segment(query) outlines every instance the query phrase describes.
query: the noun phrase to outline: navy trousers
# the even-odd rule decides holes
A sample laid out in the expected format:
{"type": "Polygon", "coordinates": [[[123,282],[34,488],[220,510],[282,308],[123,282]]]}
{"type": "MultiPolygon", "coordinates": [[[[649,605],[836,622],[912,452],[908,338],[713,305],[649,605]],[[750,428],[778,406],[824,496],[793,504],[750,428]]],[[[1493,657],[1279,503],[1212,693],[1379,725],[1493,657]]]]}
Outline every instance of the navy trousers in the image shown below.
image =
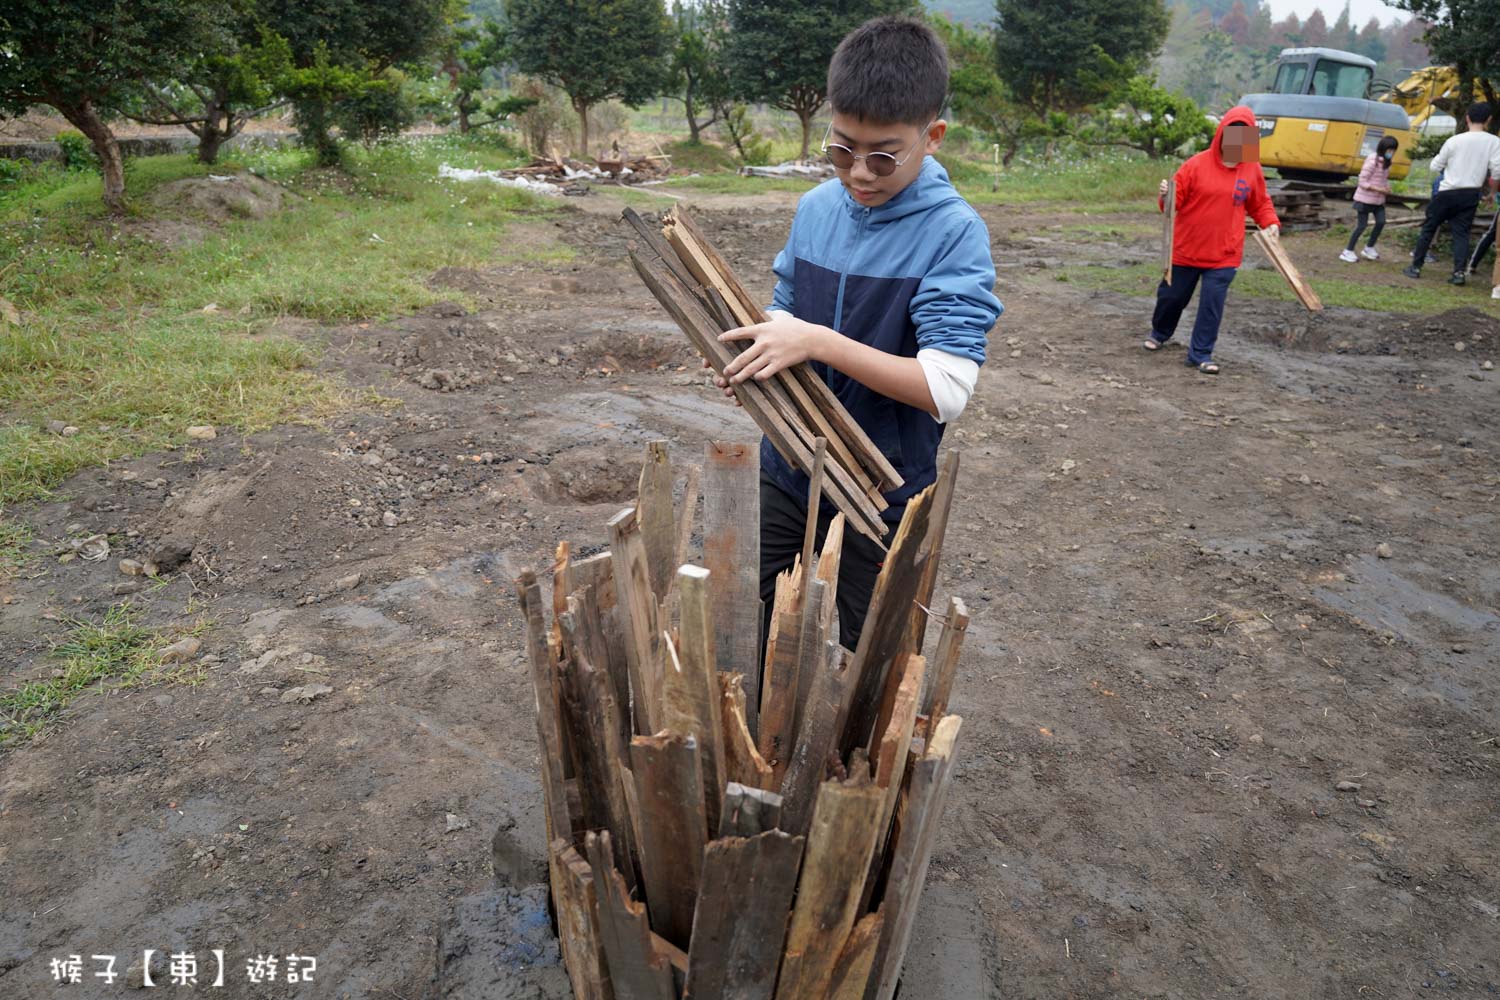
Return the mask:
{"type": "Polygon", "coordinates": [[[1232,267],[1206,269],[1173,264],[1171,284],[1159,283],[1150,336],[1160,344],[1172,339],[1182,314],[1197,287],[1201,284],[1197,314],[1192,331],[1186,364],[1194,366],[1211,360],[1218,335],[1228,290],[1237,269],[1232,267]]]}

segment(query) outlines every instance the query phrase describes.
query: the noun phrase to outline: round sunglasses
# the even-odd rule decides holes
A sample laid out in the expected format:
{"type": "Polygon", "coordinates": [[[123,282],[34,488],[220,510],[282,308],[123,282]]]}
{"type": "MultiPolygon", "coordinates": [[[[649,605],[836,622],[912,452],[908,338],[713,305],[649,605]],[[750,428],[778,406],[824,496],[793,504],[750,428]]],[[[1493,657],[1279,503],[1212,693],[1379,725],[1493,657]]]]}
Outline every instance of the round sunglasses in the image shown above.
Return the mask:
{"type": "Polygon", "coordinates": [[[900,159],[889,153],[880,151],[863,154],[855,154],[848,146],[827,141],[832,129],[831,122],[820,151],[836,169],[843,170],[851,169],[856,161],[863,159],[868,169],[877,176],[889,176],[899,167],[909,160],[916,147],[926,136],[935,120],[924,127],[918,138],[900,159]]]}

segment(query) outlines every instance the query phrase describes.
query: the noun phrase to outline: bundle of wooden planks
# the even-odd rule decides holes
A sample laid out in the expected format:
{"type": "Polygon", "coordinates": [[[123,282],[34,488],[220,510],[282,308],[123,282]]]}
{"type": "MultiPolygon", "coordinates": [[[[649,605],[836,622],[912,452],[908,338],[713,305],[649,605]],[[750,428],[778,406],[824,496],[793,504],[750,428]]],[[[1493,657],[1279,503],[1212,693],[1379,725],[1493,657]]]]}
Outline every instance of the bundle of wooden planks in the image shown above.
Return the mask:
{"type": "Polygon", "coordinates": [[[529,570],[518,580],[535,695],[552,889],[565,965],[579,1000],[890,1000],[896,988],[952,773],[961,720],[946,709],[969,616],[960,600],[949,602],[934,655],[924,659],[921,647],[958,465],[951,454],[937,483],[911,501],[881,570],[860,643],[852,654],[830,639],[844,518],[837,517],[814,564],[799,561],[778,582],[764,688],[748,713],[746,680],[759,676],[758,525],[756,448],[711,442],[702,475],[704,566],[680,565],[694,532],[699,476],[689,473],[680,509],[672,504],[674,477],[664,445],[650,446],[637,505],[611,519],[608,551],[575,561],[566,542],[558,549],[547,625],[541,581],[529,570]]]}
{"type": "MultiPolygon", "coordinates": [[[[879,513],[889,507],[882,494],[902,486],[902,478],[842,405],[818,374],[804,362],[763,381],[750,379],[734,387],[738,399],[780,454],[793,466],[811,477],[814,470],[815,439],[827,439],[826,488],[829,499],[856,530],[883,545],[885,526],[879,513]]],[[[630,258],[641,278],[712,367],[720,375],[747,342],[722,343],[717,338],[721,332],[764,322],[768,319],[721,256],[684,211],[677,207],[666,213],[659,231],[629,208],[622,215],[643,241],[630,247],[630,258]]]]}

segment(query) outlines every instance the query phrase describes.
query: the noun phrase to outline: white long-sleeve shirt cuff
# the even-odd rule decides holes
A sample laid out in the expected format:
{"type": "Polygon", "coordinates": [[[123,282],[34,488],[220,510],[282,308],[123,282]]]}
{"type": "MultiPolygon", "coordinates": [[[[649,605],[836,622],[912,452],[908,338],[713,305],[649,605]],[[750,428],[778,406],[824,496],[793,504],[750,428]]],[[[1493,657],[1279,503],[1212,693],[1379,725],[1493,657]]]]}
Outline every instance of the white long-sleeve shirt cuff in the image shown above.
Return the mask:
{"type": "Polygon", "coordinates": [[[937,413],[938,422],[946,424],[956,419],[964,410],[977,382],[979,366],[975,361],[932,348],[918,350],[917,359],[923,370],[937,413]]]}

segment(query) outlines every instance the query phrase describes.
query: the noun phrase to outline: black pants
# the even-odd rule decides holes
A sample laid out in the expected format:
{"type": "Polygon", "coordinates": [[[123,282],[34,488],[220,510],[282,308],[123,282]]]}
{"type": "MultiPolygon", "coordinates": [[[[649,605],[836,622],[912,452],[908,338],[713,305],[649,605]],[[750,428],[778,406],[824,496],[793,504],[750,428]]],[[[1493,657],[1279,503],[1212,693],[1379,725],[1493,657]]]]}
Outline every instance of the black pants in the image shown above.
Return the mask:
{"type": "Polygon", "coordinates": [[[1496,238],[1497,226],[1500,222],[1500,211],[1497,211],[1489,227],[1481,237],[1469,261],[1469,271],[1478,271],[1482,259],[1494,244],[1496,238]]]}
{"type": "MultiPolygon", "coordinates": [[[[806,504],[792,498],[763,473],[760,484],[760,594],[764,607],[761,648],[765,646],[774,600],[776,576],[790,568],[802,549],[806,519],[806,504]]],[[[836,599],[839,621],[839,643],[851,651],[857,646],[884,555],[874,543],[851,527],[846,527],[841,555],[836,599]]],[[[820,551],[832,518],[826,509],[819,515],[815,544],[820,551]]],[[[887,523],[885,539],[888,545],[894,527],[887,523]]]]}
{"type": "Polygon", "coordinates": [[[1369,217],[1374,215],[1375,223],[1367,245],[1373,248],[1382,232],[1386,219],[1385,205],[1372,205],[1360,202],[1354,202],[1357,215],[1357,222],[1349,240],[1347,247],[1348,251],[1353,251],[1360,236],[1366,227],[1369,217]]]}
{"type": "Polygon", "coordinates": [[[1453,241],[1454,273],[1466,272],[1469,259],[1470,231],[1480,198],[1480,188],[1459,188],[1440,192],[1429,202],[1423,226],[1413,253],[1412,266],[1421,269],[1429,246],[1442,224],[1447,222],[1453,241]]]}

